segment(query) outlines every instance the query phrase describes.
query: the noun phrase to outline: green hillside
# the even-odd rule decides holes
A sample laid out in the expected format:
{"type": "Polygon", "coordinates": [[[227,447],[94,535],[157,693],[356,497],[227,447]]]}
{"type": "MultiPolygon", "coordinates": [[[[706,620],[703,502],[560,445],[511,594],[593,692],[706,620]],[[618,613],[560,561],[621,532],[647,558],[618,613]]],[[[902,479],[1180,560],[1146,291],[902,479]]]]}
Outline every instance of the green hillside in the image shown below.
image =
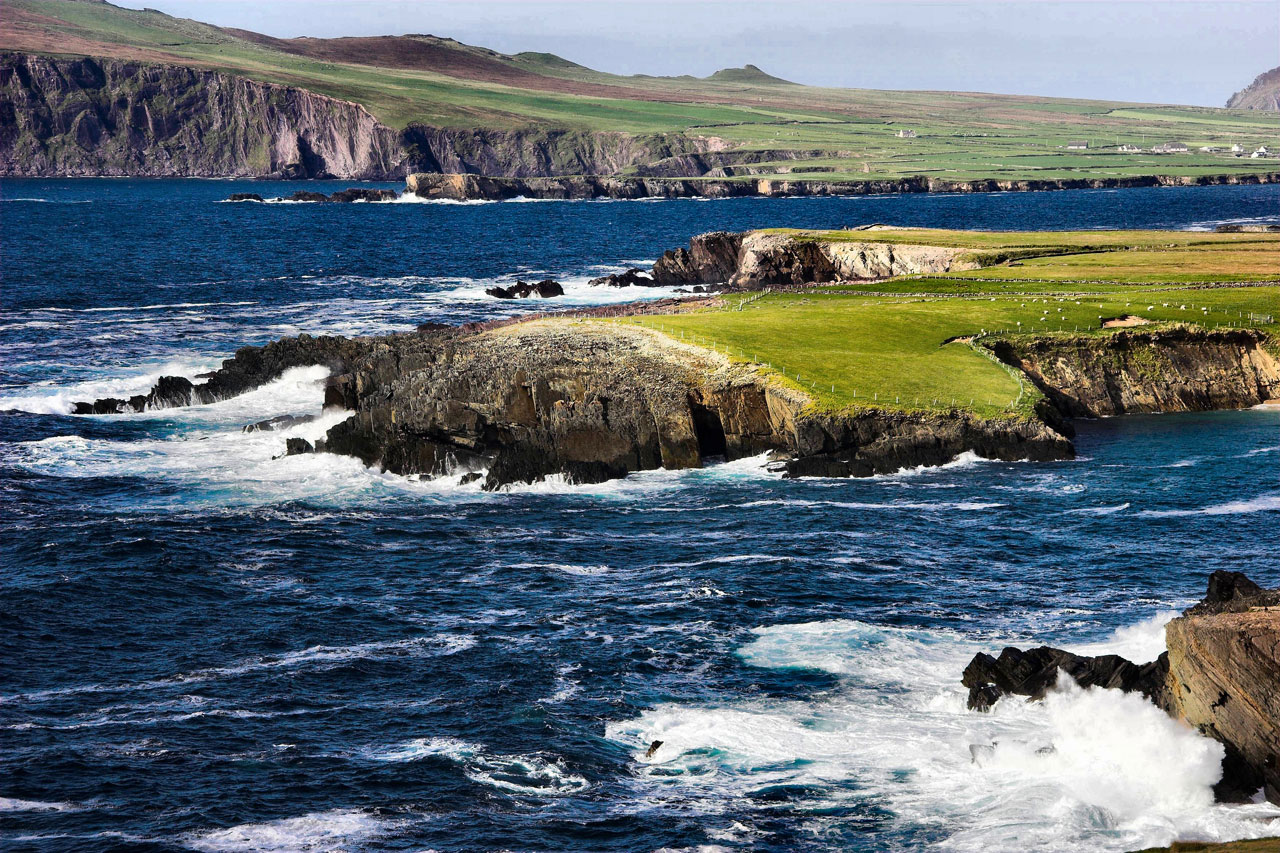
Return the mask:
{"type": "Polygon", "coordinates": [[[0,24],[0,48],[45,54],[104,56],[215,69],[263,81],[293,85],[365,105],[381,122],[397,129],[413,124],[450,128],[555,128],[636,133],[674,132],[718,139],[727,150],[778,151],[731,175],[797,175],[836,181],[923,175],[951,180],[1241,174],[1275,171],[1276,161],[1197,151],[1200,146],[1276,146],[1280,116],[1251,111],[948,92],[906,92],[808,87],[781,80],[753,66],[721,71],[707,78],[626,77],[598,72],[546,53],[503,54],[439,37],[422,35],[355,39],[279,39],[86,0],[7,0],[0,24]],[[1173,139],[1190,147],[1188,154],[1123,153],[1116,148],[1124,143],[1144,147],[1173,139]],[[1066,150],[1073,141],[1087,141],[1090,150],[1066,150]]]}
{"type": "Polygon", "coordinates": [[[814,240],[906,243],[966,248],[988,265],[978,270],[846,285],[815,286],[806,290],[725,297],[719,307],[673,314],[635,316],[621,320],[660,330],[676,338],[714,348],[736,360],[758,364],[812,395],[819,407],[833,411],[864,406],[913,411],[969,410],[985,416],[1029,411],[1040,394],[969,341],[984,335],[1015,341],[1048,336],[1079,340],[1114,334],[1119,328],[1103,328],[1104,320],[1123,318],[1148,331],[1183,324],[1207,329],[1252,328],[1276,336],[1280,289],[1275,284],[1280,266],[1280,236],[1263,233],[1224,234],[1146,231],[1026,232],[971,232],[924,229],[882,229],[851,232],[791,232],[814,240]]]}

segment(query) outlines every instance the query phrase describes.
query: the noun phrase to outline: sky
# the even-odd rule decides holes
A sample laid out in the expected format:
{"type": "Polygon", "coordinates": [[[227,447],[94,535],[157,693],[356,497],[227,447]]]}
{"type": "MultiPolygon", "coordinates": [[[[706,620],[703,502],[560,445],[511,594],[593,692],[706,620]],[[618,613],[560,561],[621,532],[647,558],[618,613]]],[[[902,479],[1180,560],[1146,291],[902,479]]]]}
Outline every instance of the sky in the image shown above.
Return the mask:
{"type": "Polygon", "coordinates": [[[816,0],[657,0],[214,0],[114,0],[118,5],[155,8],[173,15],[285,37],[431,33],[509,53],[544,50],[596,69],[620,74],[707,75],[719,69],[752,63],[777,76],[804,84],[858,88],[959,90],[1217,106],[1263,71],[1280,65],[1280,2],[1276,0],[1094,0],[995,2],[816,0]]]}

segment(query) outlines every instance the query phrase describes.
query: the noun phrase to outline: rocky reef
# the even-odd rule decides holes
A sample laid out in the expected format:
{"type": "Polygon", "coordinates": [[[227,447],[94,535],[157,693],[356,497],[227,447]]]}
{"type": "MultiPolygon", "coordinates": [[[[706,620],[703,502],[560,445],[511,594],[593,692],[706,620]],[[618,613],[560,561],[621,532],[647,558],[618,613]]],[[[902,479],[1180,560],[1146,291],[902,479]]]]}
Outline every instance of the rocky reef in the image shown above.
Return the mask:
{"type": "Polygon", "coordinates": [[[1114,655],[1090,657],[1045,647],[1024,651],[1006,647],[997,658],[978,653],[965,670],[961,682],[969,688],[969,708],[985,711],[1007,694],[1041,698],[1063,672],[1081,684],[1140,693],[1171,715],[1224,745],[1223,775],[1214,792],[1221,801],[1246,801],[1260,789],[1270,801],[1280,803],[1280,590],[1265,590],[1239,572],[1215,571],[1210,577],[1205,598],[1166,626],[1167,651],[1154,661],[1139,665],[1114,655]]]}

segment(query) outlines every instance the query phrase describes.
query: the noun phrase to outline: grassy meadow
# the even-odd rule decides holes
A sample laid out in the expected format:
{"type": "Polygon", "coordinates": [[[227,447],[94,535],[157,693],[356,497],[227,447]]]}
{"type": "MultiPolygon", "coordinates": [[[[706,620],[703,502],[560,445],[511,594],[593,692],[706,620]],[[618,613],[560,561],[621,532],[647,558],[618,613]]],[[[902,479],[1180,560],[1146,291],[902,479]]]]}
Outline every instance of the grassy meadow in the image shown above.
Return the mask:
{"type": "Polygon", "coordinates": [[[1035,259],[1043,281],[1021,276],[1028,266],[998,265],[977,271],[852,285],[816,286],[806,291],[726,296],[721,307],[680,314],[636,316],[623,320],[659,330],[679,340],[712,347],[734,359],[759,365],[812,395],[819,409],[838,410],[868,406],[904,410],[970,410],[982,415],[1027,414],[1039,396],[1034,388],[965,339],[976,336],[1089,338],[1117,332],[1102,327],[1103,320],[1131,316],[1147,321],[1146,330],[1182,323],[1205,328],[1248,327],[1279,334],[1280,293],[1280,235],[1147,232],[978,233],[913,230],[909,231],[833,232],[832,238],[893,241],[894,233],[928,244],[1007,250],[1030,245],[1053,250],[1084,249],[1084,254],[1061,254],[1035,259]],[[1256,262],[1251,274],[1272,284],[1206,287],[1206,283],[1248,279],[1239,266],[1256,262]]]}

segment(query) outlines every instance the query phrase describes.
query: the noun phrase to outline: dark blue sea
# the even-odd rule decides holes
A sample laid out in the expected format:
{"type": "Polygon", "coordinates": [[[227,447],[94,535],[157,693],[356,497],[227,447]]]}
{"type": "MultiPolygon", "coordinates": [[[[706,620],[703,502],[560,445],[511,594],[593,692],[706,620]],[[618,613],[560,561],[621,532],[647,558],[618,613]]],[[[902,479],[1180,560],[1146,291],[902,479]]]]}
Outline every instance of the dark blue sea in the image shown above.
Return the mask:
{"type": "Polygon", "coordinates": [[[486,298],[485,286],[550,275],[566,283],[569,306],[668,295],[588,287],[588,278],[642,263],[706,230],[878,223],[984,229],[1209,228],[1224,221],[1280,221],[1280,186],[832,199],[351,205],[220,203],[232,191],[290,194],[300,185],[203,181],[8,181],[0,185],[0,839],[4,851],[911,851],[1127,851],[1175,840],[1280,835],[1277,808],[1212,804],[1221,749],[1132,696],[1066,687],[1043,703],[1002,702],[989,716],[966,711],[960,672],[975,651],[1039,642],[1148,660],[1163,650],[1163,622],[1202,594],[1209,571],[1232,568],[1274,587],[1280,510],[1280,412],[1261,410],[1080,421],[1076,461],[1017,465],[964,456],[949,465],[863,480],[780,480],[754,458],[692,471],[646,473],[598,486],[539,485],[497,494],[382,474],[344,456],[278,458],[287,435],[316,435],[333,417],[286,432],[242,434],[240,426],[269,416],[319,412],[325,369],[299,369],[252,393],[219,404],[114,417],[70,417],[72,401],[145,391],[159,374],[196,375],[243,346],[298,333],[368,334],[543,308],[486,298]]]}

